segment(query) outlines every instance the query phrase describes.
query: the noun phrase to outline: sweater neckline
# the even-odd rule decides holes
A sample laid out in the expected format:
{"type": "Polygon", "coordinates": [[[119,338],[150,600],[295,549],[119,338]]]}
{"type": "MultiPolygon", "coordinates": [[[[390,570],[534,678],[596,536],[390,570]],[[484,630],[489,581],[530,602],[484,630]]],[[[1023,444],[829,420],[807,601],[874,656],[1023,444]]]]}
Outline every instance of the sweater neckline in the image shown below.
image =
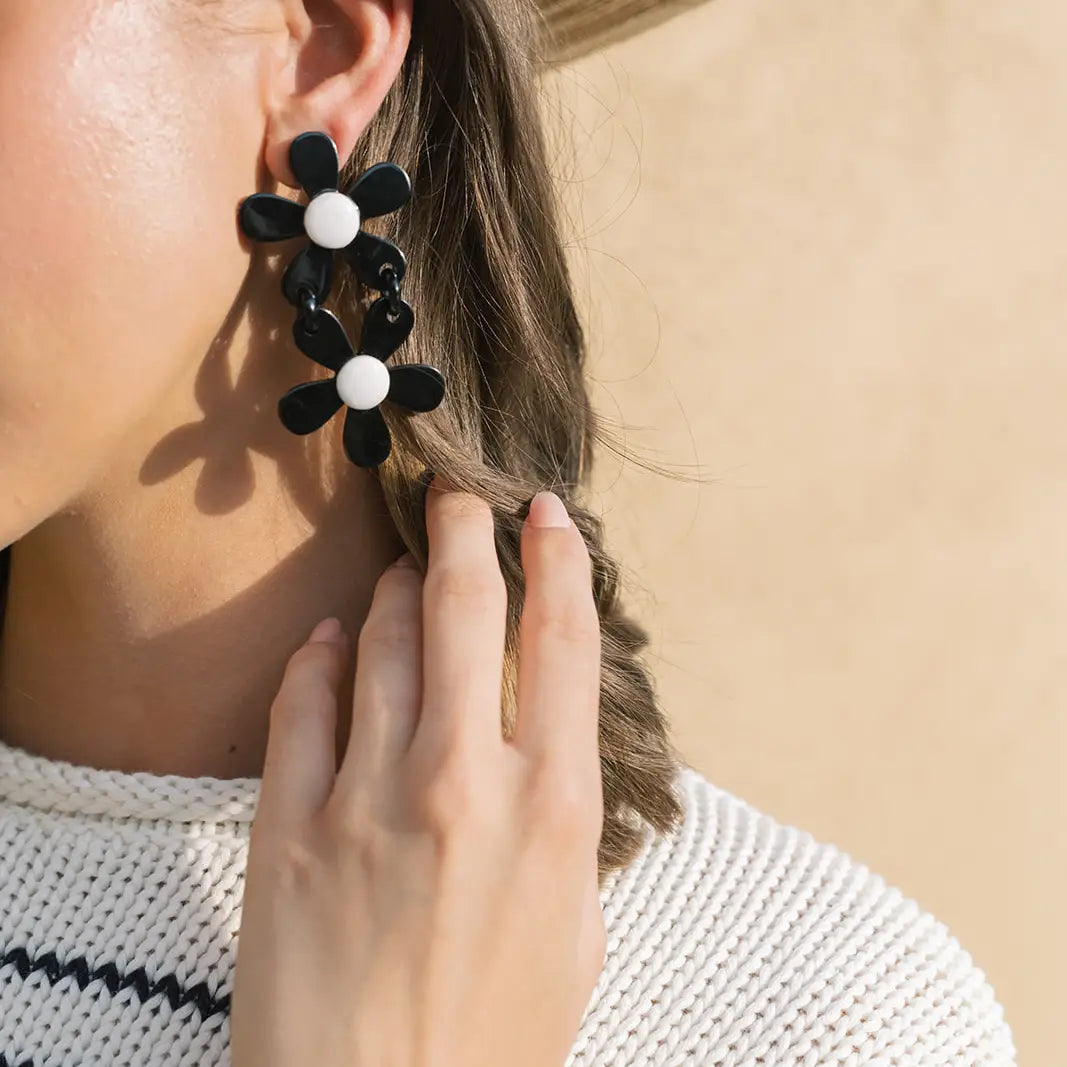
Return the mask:
{"type": "Polygon", "coordinates": [[[219,778],[160,775],[145,771],[129,772],[80,765],[39,755],[0,740],[0,799],[43,811],[115,818],[131,818],[177,823],[200,822],[215,823],[226,822],[249,823],[254,819],[262,780],[258,777],[219,778]]]}

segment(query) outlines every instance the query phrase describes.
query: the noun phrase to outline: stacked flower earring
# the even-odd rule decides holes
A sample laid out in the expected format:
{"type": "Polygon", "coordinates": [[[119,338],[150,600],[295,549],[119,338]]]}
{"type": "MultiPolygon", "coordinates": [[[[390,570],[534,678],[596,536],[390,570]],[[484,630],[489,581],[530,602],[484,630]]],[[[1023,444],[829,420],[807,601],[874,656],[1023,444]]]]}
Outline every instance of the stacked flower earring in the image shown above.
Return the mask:
{"type": "Polygon", "coordinates": [[[247,237],[264,243],[306,236],[310,242],[289,264],[281,280],[284,297],[299,311],[293,327],[294,342],[305,355],[335,373],[333,378],[298,384],[280,399],[277,411],[284,426],[294,434],[308,434],[322,427],[343,405],[348,407],[343,430],[344,453],[359,467],[377,467],[391,454],[391,438],[379,405],[386,400],[416,412],[432,411],[444,400],[444,379],[438,370],[422,363],[386,367],[385,361],[403,344],[414,326],[414,310],[399,296],[407,262],[396,244],[360,229],[363,220],[388,214],[402,207],[411,198],[411,182],[402,167],[384,161],[369,168],[344,191],[339,191],[339,156],[332,138],[321,131],[298,134],[289,147],[289,165],[308,198],[306,206],[275,194],[255,193],[242,200],[238,223],[247,237]],[[354,351],[339,319],[321,306],[331,290],[335,252],[340,250],[362,284],[383,294],[365,313],[358,353],[354,351]]]}

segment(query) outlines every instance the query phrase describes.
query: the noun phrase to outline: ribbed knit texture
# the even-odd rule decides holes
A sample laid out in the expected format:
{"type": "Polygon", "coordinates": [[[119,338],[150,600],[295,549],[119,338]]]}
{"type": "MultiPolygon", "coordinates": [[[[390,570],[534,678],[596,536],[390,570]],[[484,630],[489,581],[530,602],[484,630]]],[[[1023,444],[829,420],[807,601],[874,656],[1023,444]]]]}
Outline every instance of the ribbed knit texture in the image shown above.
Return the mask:
{"type": "MultiPolygon", "coordinates": [[[[607,961],[568,1060],[568,1067],[758,1067],[1007,1067],[1016,1063],[1011,1034],[989,982],[944,925],[842,851],[777,822],[686,766],[677,780],[687,819],[675,835],[654,842],[650,831],[638,862],[610,878],[601,895],[608,932],[607,961]]],[[[0,743],[0,1067],[83,1067],[90,1064],[201,1067],[229,1064],[228,1025],[248,839],[260,782],[102,771],[49,760],[0,743]]]]}

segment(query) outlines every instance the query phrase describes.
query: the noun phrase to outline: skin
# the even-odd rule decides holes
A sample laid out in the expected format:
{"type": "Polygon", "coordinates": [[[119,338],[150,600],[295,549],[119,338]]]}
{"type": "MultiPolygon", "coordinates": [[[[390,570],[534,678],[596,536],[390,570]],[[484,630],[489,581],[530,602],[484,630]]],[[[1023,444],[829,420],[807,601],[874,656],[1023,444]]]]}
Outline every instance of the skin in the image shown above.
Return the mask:
{"type": "Polygon", "coordinates": [[[585,541],[565,514],[554,528],[543,497],[533,500],[521,543],[526,592],[520,631],[517,731],[503,739],[499,703],[507,601],[487,503],[436,482],[427,494],[428,572],[389,565],[403,552],[372,475],[343,461],[336,430],[296,439],[277,420],[275,405],[286,388],[309,377],[309,362],[289,341],[293,315],[278,286],[292,250],[265,256],[241,237],[235,215],[243,196],[288,182],[287,145],[303,130],[325,129],[346,158],[398,73],[410,38],[411,0],[2,0],[0,14],[0,378],[0,546],[18,541],[0,655],[0,739],[46,756],[91,766],[165,774],[263,777],[248,858],[230,1028],[233,1067],[404,1065],[408,1067],[559,1067],[570,1050],[606,955],[606,931],[598,897],[597,852],[604,813],[598,745],[600,637],[585,541]],[[329,614],[358,645],[305,639],[329,614]]]}
{"type": "Polygon", "coordinates": [[[499,704],[507,597],[496,554],[488,504],[466,493],[440,492],[436,482],[427,494],[428,569],[392,566],[382,574],[358,644],[353,726],[343,764],[335,771],[336,686],[349,648],[317,632],[292,656],[271,711],[271,735],[248,861],[229,1033],[233,1067],[372,1067],[560,1067],[568,1057],[605,961],[607,938],[598,892],[597,853],[603,817],[598,735],[600,633],[585,542],[557,499],[558,519],[551,514],[552,494],[537,494],[523,527],[521,551],[526,592],[519,631],[518,711],[514,736],[502,737],[499,704]]]}
{"type": "MultiPolygon", "coordinates": [[[[239,233],[236,211],[243,196],[263,190],[299,197],[286,155],[291,138],[308,129],[325,130],[346,159],[398,74],[410,37],[412,0],[5,0],[0,9],[0,279],[0,546],[18,541],[0,653],[0,739],[50,757],[103,768],[224,777],[262,774],[270,708],[289,656],[317,621],[332,613],[354,634],[366,618],[376,581],[403,550],[372,474],[338,458],[340,419],[305,439],[289,434],[276,417],[276,401],[291,386],[312,377],[312,364],[291,343],[292,310],[280,293],[280,274],[301,242],[256,247],[239,233]]],[[[340,683],[339,743],[348,735],[354,662],[340,683]]]]}

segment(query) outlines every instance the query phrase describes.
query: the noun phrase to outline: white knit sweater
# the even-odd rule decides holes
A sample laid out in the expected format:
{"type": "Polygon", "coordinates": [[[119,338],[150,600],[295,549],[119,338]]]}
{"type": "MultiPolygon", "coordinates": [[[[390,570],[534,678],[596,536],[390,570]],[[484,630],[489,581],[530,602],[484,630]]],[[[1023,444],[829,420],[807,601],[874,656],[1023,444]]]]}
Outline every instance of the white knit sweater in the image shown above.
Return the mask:
{"type": "MultiPolygon", "coordinates": [[[[821,1067],[1007,1067],[1016,1063],[1012,1036],[986,977],[943,924],[838,849],[779,823],[685,766],[676,782],[688,817],[669,839],[654,840],[650,831],[638,862],[610,878],[601,895],[608,932],[608,957],[566,1067],[821,1067]]],[[[249,831],[260,787],[257,778],[225,780],[104,771],[45,759],[0,743],[0,1067],[64,1067],[146,1065],[201,1067],[228,1064],[228,1023],[249,831]]]]}

